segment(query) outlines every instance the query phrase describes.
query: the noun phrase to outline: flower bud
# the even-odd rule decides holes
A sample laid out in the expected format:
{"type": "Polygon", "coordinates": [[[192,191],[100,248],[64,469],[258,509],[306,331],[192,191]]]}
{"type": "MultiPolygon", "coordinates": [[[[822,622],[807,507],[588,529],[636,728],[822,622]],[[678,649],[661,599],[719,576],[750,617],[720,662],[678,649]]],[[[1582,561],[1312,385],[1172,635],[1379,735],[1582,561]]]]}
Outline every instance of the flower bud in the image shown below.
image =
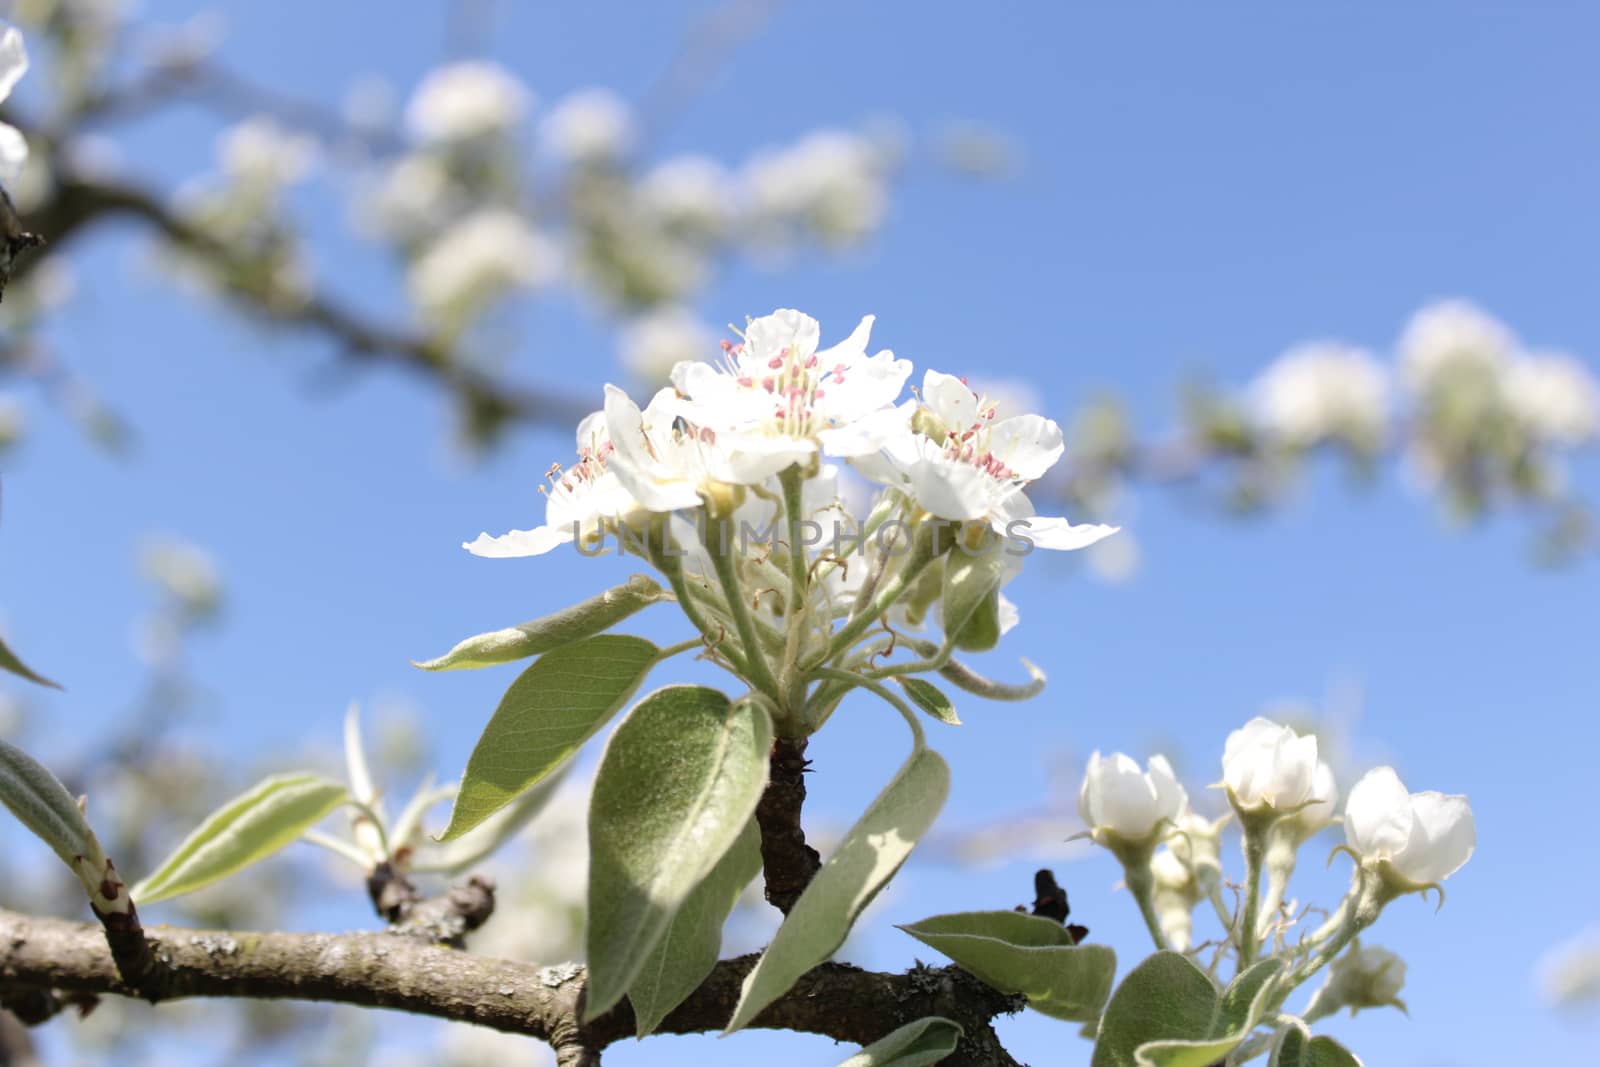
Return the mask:
{"type": "Polygon", "coordinates": [[[1176,951],[1187,951],[1193,942],[1193,909],[1205,894],[1197,884],[1185,862],[1169,848],[1162,848],[1151,858],[1150,867],[1153,885],[1152,900],[1155,914],[1168,944],[1176,951]]]}
{"type": "Polygon", "coordinates": [[[1331,964],[1327,981],[1316,994],[1308,1011],[1320,1017],[1348,1007],[1353,1015],[1363,1009],[1393,1006],[1405,1011],[1405,1004],[1399,998],[1406,974],[1406,963],[1390,950],[1375,946],[1363,946],[1356,940],[1351,947],[1331,964]]]}
{"type": "Polygon", "coordinates": [[[1175,859],[1181,863],[1200,892],[1207,895],[1221,878],[1221,832],[1228,819],[1228,815],[1212,821],[1186,808],[1175,821],[1174,831],[1166,841],[1175,859]]]}
{"type": "Polygon", "coordinates": [[[1228,736],[1223,759],[1224,781],[1231,803],[1242,813],[1271,811],[1286,815],[1301,809],[1316,798],[1313,791],[1318,760],[1317,740],[1314,735],[1300,736],[1291,728],[1258,716],[1228,736]]]}
{"type": "Polygon", "coordinates": [[[1090,758],[1079,796],[1079,814],[1097,842],[1106,843],[1106,837],[1123,842],[1153,842],[1165,825],[1175,820],[1186,804],[1186,794],[1164,756],[1157,755],[1150,758],[1148,771],[1141,771],[1136,761],[1119,752],[1104,758],[1097,750],[1090,758]]]}
{"type": "Polygon", "coordinates": [[[1369,771],[1351,790],[1345,807],[1345,827],[1348,846],[1361,857],[1363,866],[1377,869],[1391,892],[1408,892],[1436,885],[1464,865],[1471,856],[1476,844],[1475,822],[1467,797],[1433,792],[1409,793],[1393,768],[1385,766],[1369,771]]]}

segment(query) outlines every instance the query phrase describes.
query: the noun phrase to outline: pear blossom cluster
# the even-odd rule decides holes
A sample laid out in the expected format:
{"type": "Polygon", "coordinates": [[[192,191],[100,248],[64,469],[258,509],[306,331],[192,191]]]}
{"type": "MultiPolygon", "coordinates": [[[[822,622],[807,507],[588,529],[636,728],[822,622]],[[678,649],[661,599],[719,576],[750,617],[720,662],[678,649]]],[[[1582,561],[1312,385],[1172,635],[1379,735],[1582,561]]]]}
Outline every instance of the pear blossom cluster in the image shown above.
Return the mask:
{"type": "Polygon", "coordinates": [[[1427,305],[1413,315],[1398,339],[1393,370],[1367,350],[1335,341],[1296,345],[1267,367],[1250,387],[1251,409],[1256,424],[1276,439],[1298,448],[1335,440],[1370,449],[1383,442],[1402,398],[1421,418],[1415,428],[1419,446],[1427,443],[1430,431],[1443,431],[1462,421],[1477,424],[1504,419],[1538,444],[1573,448],[1600,439],[1600,380],[1583,362],[1569,355],[1525,348],[1508,326],[1466,300],[1450,299],[1427,305]]]}
{"type": "Polygon", "coordinates": [[[1401,895],[1435,890],[1467,862],[1476,846],[1475,821],[1466,796],[1408,791],[1393,767],[1377,767],[1360,778],[1342,800],[1332,767],[1320,756],[1317,736],[1259,716],[1227,737],[1218,784],[1230,811],[1218,820],[1197,813],[1164,756],[1152,756],[1145,769],[1123,753],[1091,755],[1080,789],[1078,810],[1089,838],[1114,854],[1158,948],[1196,953],[1195,909],[1209,900],[1224,928],[1224,945],[1244,966],[1269,954],[1282,956],[1300,981],[1329,966],[1329,977],[1305,1011],[1306,1022],[1339,1009],[1398,1005],[1406,964],[1385,949],[1362,945],[1357,936],[1375,922],[1384,906],[1401,895]],[[1321,928],[1294,936],[1302,915],[1286,895],[1297,851],[1317,833],[1342,821],[1346,850],[1356,862],[1350,893],[1321,928]],[[1231,821],[1240,826],[1246,870],[1242,883],[1224,876],[1220,845],[1224,828],[1231,821]]]}
{"type": "MultiPolygon", "coordinates": [[[[641,405],[622,387],[607,385],[602,408],[579,424],[576,461],[550,468],[542,525],[498,535],[483,534],[464,546],[475,555],[494,557],[540,555],[571,544],[587,550],[650,528],[654,517],[671,516],[666,532],[678,542],[692,572],[711,573],[691,521],[706,516],[768,534],[759,540],[790,553],[789,536],[769,536],[778,518],[810,524],[804,571],[818,580],[810,592],[835,608],[911,556],[912,544],[936,528],[960,530],[961,551],[1010,553],[995,582],[1009,580],[1032,549],[1073,550],[1110,536],[1115,528],[1036,514],[1026,487],[1047,472],[1064,451],[1060,427],[1043,416],[1007,411],[954,376],[930,370],[911,388],[912,363],[887,350],[868,351],[874,317],[866,316],[844,340],[824,348],[818,321],[794,309],[781,309],[757,319],[701,356],[674,364],[664,385],[641,405]],[[799,480],[799,515],[788,515],[784,479],[799,480]]],[[[904,624],[939,612],[937,598],[908,595],[892,615],[904,624]]],[[[762,565],[751,551],[741,563],[754,589],[760,589],[762,565]]],[[[1015,619],[1014,609],[996,600],[997,624],[1004,632],[1015,619]]],[[[757,612],[774,600],[756,596],[757,612]]],[[[934,553],[955,551],[948,540],[934,553]]]]}
{"type": "MultiPolygon", "coordinates": [[[[472,320],[497,300],[558,279],[630,319],[670,311],[679,322],[693,317],[686,307],[717,259],[743,245],[781,253],[810,241],[843,248],[872,236],[884,216],[897,153],[881,139],[848,130],[827,130],[804,136],[792,147],[758,150],[745,165],[732,166],[693,152],[649,162],[639,159],[639,120],[627,99],[605,87],[580,87],[544,106],[515,73],[490,61],[474,59],[447,64],[424,77],[403,109],[409,147],[376,160],[354,208],[366,232],[392,243],[407,264],[412,294],[425,323],[448,326],[472,320]],[[523,274],[500,269],[500,249],[526,245],[539,267],[523,274]],[[451,273],[415,267],[421,260],[446,258],[470,260],[451,273]],[[473,241],[454,237],[454,230],[474,226],[473,241]],[[486,279],[494,284],[453,285],[457,278],[486,279]],[[488,222],[506,233],[489,240],[488,222]]],[[[630,333],[629,363],[656,368],[668,363],[676,338],[647,327],[630,333]]]]}

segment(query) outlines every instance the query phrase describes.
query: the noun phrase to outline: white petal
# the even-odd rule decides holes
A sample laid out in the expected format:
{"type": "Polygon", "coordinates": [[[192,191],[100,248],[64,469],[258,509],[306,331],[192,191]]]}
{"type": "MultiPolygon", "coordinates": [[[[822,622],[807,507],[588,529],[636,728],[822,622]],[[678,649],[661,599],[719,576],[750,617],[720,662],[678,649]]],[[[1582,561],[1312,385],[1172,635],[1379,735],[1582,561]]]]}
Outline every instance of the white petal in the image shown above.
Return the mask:
{"type": "Polygon", "coordinates": [[[1020,613],[1015,603],[1002,593],[998,598],[998,623],[1000,634],[1003,636],[1015,628],[1020,622],[1020,613]]]}
{"type": "Polygon", "coordinates": [[[29,61],[21,32],[14,27],[8,27],[0,37],[0,101],[4,100],[29,68],[29,61]]]}
{"type": "Polygon", "coordinates": [[[1466,796],[1446,795],[1431,791],[1415,794],[1410,798],[1414,819],[1411,837],[1406,846],[1394,859],[1396,869],[1411,881],[1422,884],[1439,882],[1463,866],[1472,855],[1476,842],[1475,821],[1466,796]]]}
{"type": "Polygon", "coordinates": [[[1186,792],[1177,778],[1168,760],[1162,755],[1158,754],[1150,758],[1148,777],[1154,789],[1160,818],[1175,820],[1188,802],[1186,792]]]}
{"type": "Polygon", "coordinates": [[[971,465],[947,460],[938,455],[930,455],[925,451],[923,460],[913,465],[908,473],[916,499],[924,509],[941,518],[956,520],[987,518],[994,479],[971,465]]]}
{"type": "Polygon", "coordinates": [[[560,527],[543,526],[530,530],[514,530],[499,536],[492,536],[485,532],[472,542],[463,543],[463,548],[474,555],[487,558],[509,558],[541,555],[572,541],[572,528],[568,526],[560,527]]]}
{"type": "Polygon", "coordinates": [[[876,411],[838,427],[823,430],[817,435],[825,454],[843,458],[864,456],[879,452],[908,431],[906,416],[902,410],[891,407],[876,411]]]}
{"type": "Polygon", "coordinates": [[[955,376],[930,370],[925,373],[922,391],[922,400],[948,428],[964,430],[974,424],[977,418],[977,398],[970,387],[955,376]]]}
{"type": "Polygon", "coordinates": [[[865,315],[849,336],[843,341],[825,350],[817,352],[820,365],[827,366],[835,362],[844,362],[848,364],[865,357],[865,351],[875,319],[875,315],[865,315]]]}
{"type": "Polygon", "coordinates": [[[1091,829],[1099,825],[1098,798],[1103,759],[1100,752],[1096,750],[1092,754],[1086,766],[1085,774],[1080,790],[1078,801],[1079,816],[1085,826],[1091,829]]]}
{"type": "Polygon", "coordinates": [[[0,180],[8,184],[15,182],[20,176],[28,158],[29,150],[26,141],[20,131],[8,124],[0,123],[0,180]]]}
{"type": "Polygon", "coordinates": [[[1052,420],[1036,415],[1023,415],[1002,420],[991,428],[989,439],[989,451],[1022,479],[1032,481],[1044,475],[1060,458],[1064,451],[1063,434],[1058,424],[1052,420]]]}
{"type": "Polygon", "coordinates": [[[1405,787],[1392,767],[1383,766],[1369,771],[1351,789],[1345,808],[1345,825],[1347,841],[1353,850],[1363,855],[1392,856],[1402,851],[1410,841],[1414,822],[1411,798],[1405,787]]]}
{"type": "Polygon", "coordinates": [[[746,357],[764,364],[766,360],[777,357],[787,348],[791,354],[805,357],[815,353],[820,337],[820,328],[817,320],[794,309],[780,309],[769,315],[753,320],[745,331],[746,357]]]}
{"type": "Polygon", "coordinates": [[[998,520],[994,523],[996,531],[1010,537],[1020,537],[1030,542],[1034,547],[1058,551],[1069,551],[1084,548],[1118,532],[1120,527],[1097,524],[1073,524],[1061,517],[1034,516],[1026,518],[998,520]]]}

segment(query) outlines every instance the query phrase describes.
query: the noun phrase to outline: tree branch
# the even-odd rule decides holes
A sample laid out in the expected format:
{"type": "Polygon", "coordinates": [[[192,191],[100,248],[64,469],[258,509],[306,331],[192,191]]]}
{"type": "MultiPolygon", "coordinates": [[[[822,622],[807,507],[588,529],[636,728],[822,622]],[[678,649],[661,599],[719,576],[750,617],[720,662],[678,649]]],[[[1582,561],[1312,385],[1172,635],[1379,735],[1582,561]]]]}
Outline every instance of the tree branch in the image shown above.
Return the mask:
{"type": "MultiPolygon", "coordinates": [[[[297,999],[393,1009],[526,1035],[551,1043],[561,1064],[591,1065],[607,1045],[633,1034],[634,1019],[627,1003],[588,1024],[580,1022],[586,979],[584,967],[574,964],[545,967],[483,957],[385,933],[242,933],[164,928],[146,931],[152,951],[163,967],[160,981],[133,988],[122,979],[99,926],[0,910],[0,1000],[18,1004],[25,990],[62,991],[66,1000],[106,994],[160,1001],[189,997],[297,999]]],[[[754,1027],[819,1034],[863,1045],[914,1019],[937,1013],[961,1023],[967,1035],[946,1067],[1017,1067],[989,1026],[995,1016],[1020,1010],[1021,1000],[993,990],[958,968],[916,967],[906,974],[874,973],[836,962],[816,967],[754,1020],[754,1027]]],[[[721,1030],[730,1016],[755,955],[720,962],[705,983],[660,1025],[659,1032],[684,1034],[721,1030]]]]}
{"type": "MultiPolygon", "coordinates": [[[[455,359],[449,349],[426,335],[371,321],[326,293],[266,293],[229,287],[226,291],[241,309],[261,319],[321,332],[337,343],[343,356],[358,363],[387,364],[438,381],[456,394],[477,422],[490,426],[508,422],[544,422],[563,425],[578,422],[594,405],[563,394],[510,383],[455,359]]],[[[240,265],[238,254],[224,241],[166,205],[156,193],[121,179],[92,179],[65,172],[59,173],[51,196],[29,214],[27,222],[57,249],[84,230],[119,217],[145,223],[176,247],[217,265],[224,277],[240,265]]],[[[23,258],[14,273],[23,276],[40,257],[23,258]]]]}
{"type": "Polygon", "coordinates": [[[801,821],[801,814],[806,794],[804,775],[809,765],[805,757],[808,739],[780,737],[775,740],[771,752],[769,781],[757,805],[756,816],[761,838],[765,899],[787,915],[821,865],[819,853],[807,843],[801,821]]]}

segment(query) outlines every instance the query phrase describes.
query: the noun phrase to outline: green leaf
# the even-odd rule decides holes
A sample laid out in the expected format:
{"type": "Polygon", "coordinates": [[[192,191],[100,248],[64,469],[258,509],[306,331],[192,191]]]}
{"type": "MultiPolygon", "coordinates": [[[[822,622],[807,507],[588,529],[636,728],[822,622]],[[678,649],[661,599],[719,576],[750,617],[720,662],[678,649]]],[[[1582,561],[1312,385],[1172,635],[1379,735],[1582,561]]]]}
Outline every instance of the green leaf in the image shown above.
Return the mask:
{"type": "Polygon", "coordinates": [[[622,635],[598,635],[553,650],[532,663],[508,688],[470,756],[442,842],[459,837],[532,786],[569,758],[629,700],[655,662],[660,650],[646,639],[622,635]]]}
{"type": "Polygon", "coordinates": [[[945,1017],[931,1016],[916,1020],[899,1028],[840,1063],[838,1067],[922,1067],[940,1062],[954,1051],[964,1032],[959,1024],[945,1017]]]}
{"type": "Polygon", "coordinates": [[[1363,1067],[1361,1060],[1333,1038],[1325,1036],[1312,1037],[1302,1020],[1293,1019],[1278,1033],[1268,1067],[1363,1067]]]}
{"type": "Polygon", "coordinates": [[[0,740],[0,800],[26,828],[50,847],[74,873],[81,877],[78,860],[100,857],[100,850],[93,833],[77,803],[53,773],[21,749],[0,740]]]}
{"type": "Polygon", "coordinates": [[[1168,1039],[1187,1040],[1208,1035],[1217,1011],[1217,989],[1211,978],[1188,958],[1176,952],[1158,951],[1134,968],[1115,989],[1101,1019],[1090,1067],[1138,1067],[1137,1050],[1148,1043],[1168,1039]]]}
{"type": "Polygon", "coordinates": [[[535,785],[462,836],[443,844],[424,839],[412,866],[413,870],[420,873],[438,872],[453,876],[463,873],[492,854],[529,824],[549,803],[561,786],[574,762],[569,759],[535,785]]]}
{"type": "Polygon", "coordinates": [[[133,888],[132,895],[138,903],[150,903],[195,891],[264,858],[286,846],[349,799],[343,784],[307,772],[268,777],[212,814],[150,875],[133,888]]]}
{"type": "Polygon", "coordinates": [[[594,1018],[614,1005],[632,984],[686,898],[709,875],[744,832],[766,783],[773,732],[769,714],[755,701],[730,702],[721,692],[698,686],[670,686],[648,695],[629,713],[608,742],[596,776],[589,812],[590,857],[586,945],[589,974],[585,1018],[594,1018]]]}
{"type": "Polygon", "coordinates": [[[426,661],[412,661],[414,666],[431,671],[442,671],[480,668],[528,658],[603,632],[651,604],[672,598],[656,581],[636,573],[625,583],[568,608],[517,626],[478,635],[463,640],[442,656],[426,661]]]}
{"type": "Polygon", "coordinates": [[[1013,911],[983,911],[936,916],[899,928],[947,956],[969,972],[1002,992],[1026,995],[1032,1008],[1062,1020],[1085,1022],[1097,1019],[1110,993],[1115,977],[1115,953],[1110,947],[1098,945],[1075,946],[1063,924],[1013,911]]]}
{"type": "Polygon", "coordinates": [[[811,881],[744,982],[740,1001],[727,1028],[729,1033],[744,1027],[766,1006],[789,989],[803,973],[830,957],[843,943],[858,915],[899,869],[915,845],[932,824],[948,795],[949,773],[945,760],[931,750],[918,748],[868,808],[811,881]]]}
{"type": "Polygon", "coordinates": [[[937,687],[923,680],[909,677],[902,677],[897,680],[914,704],[937,720],[948,725],[957,726],[962,725],[951,699],[937,687]]]}
{"type": "Polygon", "coordinates": [[[947,557],[942,608],[945,634],[953,636],[956,647],[969,651],[983,651],[993,648],[999,640],[998,595],[1005,564],[1003,553],[991,545],[989,550],[968,553],[958,549],[947,557]]]}
{"type": "Polygon", "coordinates": [[[1218,1016],[1213,1028],[1213,1036],[1222,1036],[1228,1033],[1251,1030],[1265,1014],[1266,1002],[1272,982],[1283,970],[1285,965],[1282,959],[1270,958],[1259,961],[1236,977],[1224,991],[1219,1007],[1218,1016]]]}
{"type": "Polygon", "coordinates": [[[706,979],[720,958],[723,925],[746,887],[762,867],[759,830],[752,819],[723,858],[683,902],[626,993],[634,1011],[637,1036],[644,1037],[706,979]]]}
{"type": "Polygon", "coordinates": [[[1235,978],[1223,993],[1208,1032],[1194,1035],[1182,1040],[1157,1040],[1138,1046],[1135,1059],[1143,1067],[1207,1067],[1223,1059],[1243,1042],[1263,1017],[1274,988],[1273,981],[1283,969],[1285,963],[1277,958],[1260,961],[1235,978]]]}
{"type": "Polygon", "coordinates": [[[58,683],[37,673],[27,666],[10,648],[4,641],[0,639],[0,668],[11,672],[37,684],[58,689],[62,688],[58,683]]]}

